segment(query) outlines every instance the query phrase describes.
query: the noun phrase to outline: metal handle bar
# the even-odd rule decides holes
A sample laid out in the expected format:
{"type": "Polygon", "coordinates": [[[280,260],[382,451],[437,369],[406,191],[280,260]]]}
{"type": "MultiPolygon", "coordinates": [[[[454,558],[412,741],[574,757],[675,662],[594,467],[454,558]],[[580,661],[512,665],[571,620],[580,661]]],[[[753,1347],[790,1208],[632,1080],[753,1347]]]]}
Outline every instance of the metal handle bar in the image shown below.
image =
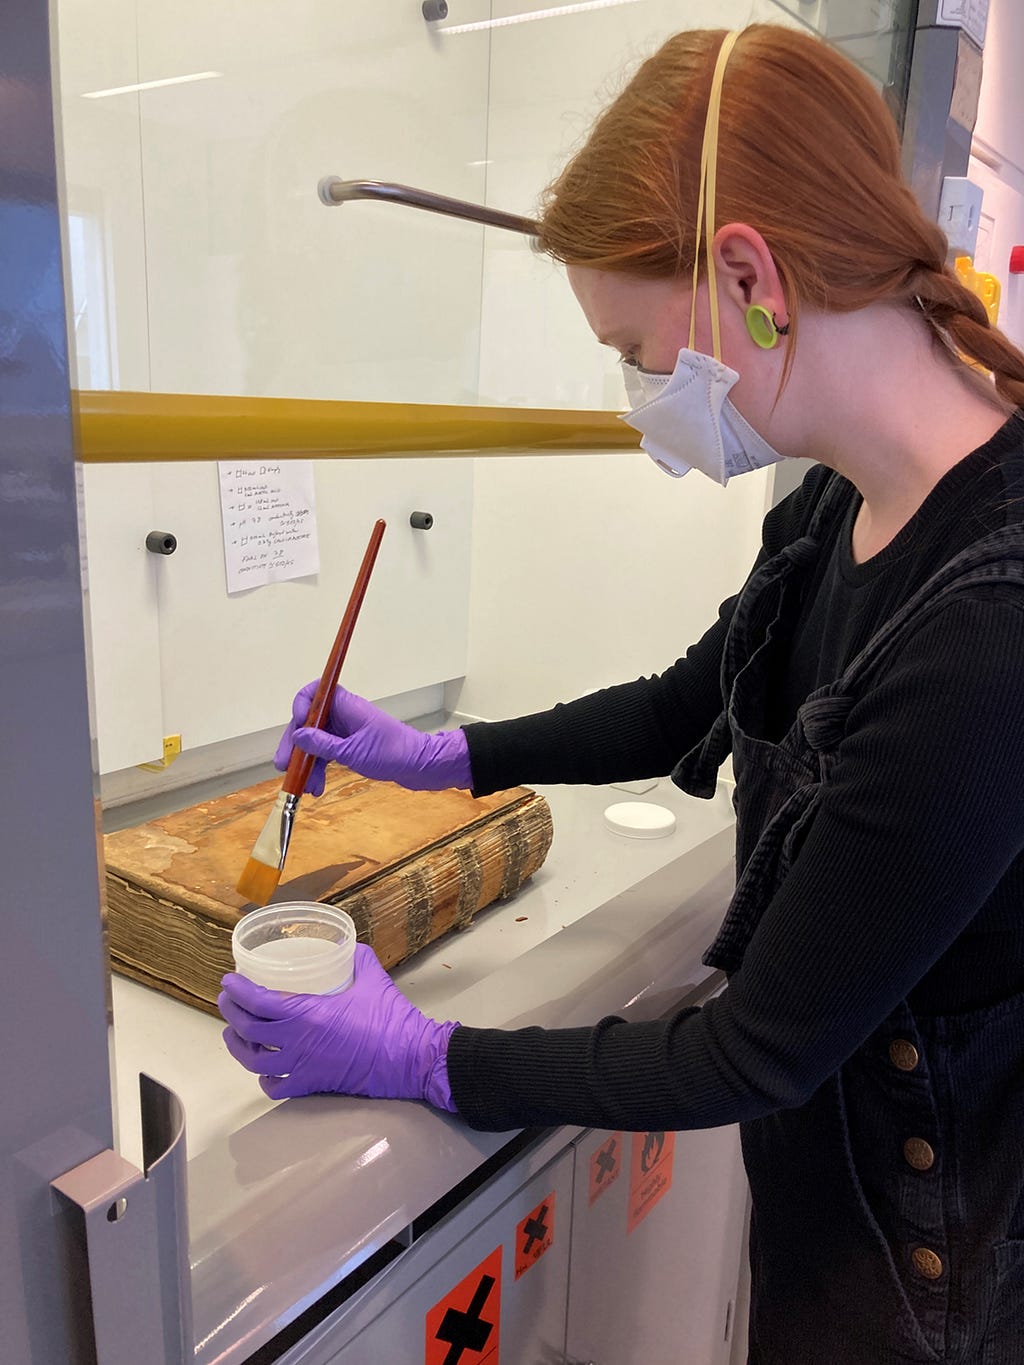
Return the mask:
{"type": "Polygon", "coordinates": [[[336,176],[326,176],[319,182],[318,191],[321,202],[330,207],[354,200],[365,199],[394,202],[427,211],[517,232],[532,238],[537,236],[539,225],[535,220],[423,190],[399,184],[364,180],[346,181],[336,176]]]}

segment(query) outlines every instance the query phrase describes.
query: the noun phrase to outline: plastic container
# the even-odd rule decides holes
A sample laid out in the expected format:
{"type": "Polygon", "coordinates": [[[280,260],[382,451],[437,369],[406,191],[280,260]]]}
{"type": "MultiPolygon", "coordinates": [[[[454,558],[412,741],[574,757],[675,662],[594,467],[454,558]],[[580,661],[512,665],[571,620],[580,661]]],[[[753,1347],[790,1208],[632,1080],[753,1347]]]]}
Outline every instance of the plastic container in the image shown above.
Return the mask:
{"type": "Polygon", "coordinates": [[[232,936],[232,948],[236,971],[256,984],[280,991],[304,994],[332,994],[346,989],[352,982],[356,930],[351,917],[341,909],[318,903],[277,903],[248,913],[236,924],[232,936]]]}
{"type": "Polygon", "coordinates": [[[676,817],[670,809],[653,803],[643,802],[627,802],[611,805],[604,810],[604,819],[607,827],[616,834],[639,839],[648,839],[664,837],[672,833],[676,827],[676,817]]]}

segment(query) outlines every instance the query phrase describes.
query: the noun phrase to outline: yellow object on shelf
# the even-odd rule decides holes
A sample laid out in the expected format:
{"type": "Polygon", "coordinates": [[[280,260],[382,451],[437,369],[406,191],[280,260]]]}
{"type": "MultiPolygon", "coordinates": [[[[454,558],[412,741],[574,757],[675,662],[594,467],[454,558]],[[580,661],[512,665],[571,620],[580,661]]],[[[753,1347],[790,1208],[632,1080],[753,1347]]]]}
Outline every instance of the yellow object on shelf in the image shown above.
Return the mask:
{"type": "Polygon", "coordinates": [[[1001,295],[1001,283],[995,275],[975,270],[972,258],[968,256],[956,257],[954,268],[967,287],[979,297],[985,307],[990,322],[993,326],[997,324],[1001,295]]]}
{"type": "Polygon", "coordinates": [[[182,743],[180,733],[163,737],[163,757],[156,761],[136,765],[141,769],[148,771],[159,772],[169,767],[181,753],[182,743]]]}

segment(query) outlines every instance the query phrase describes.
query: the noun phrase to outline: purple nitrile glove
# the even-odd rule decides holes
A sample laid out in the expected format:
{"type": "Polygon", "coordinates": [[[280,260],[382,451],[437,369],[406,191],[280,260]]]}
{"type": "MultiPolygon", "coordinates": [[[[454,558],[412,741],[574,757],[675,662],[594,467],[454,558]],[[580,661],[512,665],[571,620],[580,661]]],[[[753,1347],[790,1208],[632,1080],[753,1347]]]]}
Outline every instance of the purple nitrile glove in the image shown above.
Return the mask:
{"type": "Polygon", "coordinates": [[[356,944],[353,983],[347,990],[331,995],[291,994],[264,988],[233,972],[224,976],[217,1005],[230,1027],[222,1034],[229,1053],[247,1069],[258,1074],[263,1091],[274,1100],[319,1093],[338,1093],[380,1098],[425,1100],[440,1109],[455,1113],[446,1066],[449,1039],[459,1024],[430,1020],[399,992],[368,945],[356,944]]]}
{"type": "Polygon", "coordinates": [[[426,734],[398,720],[366,700],[337,686],[323,729],[305,727],[304,723],[318,683],[313,681],[293,698],[293,718],[283,734],[274,758],[275,766],[282,771],[286,768],[294,745],[318,758],[305,789],[316,797],[323,793],[326,761],[334,761],[370,778],[393,781],[411,790],[441,790],[453,787],[471,789],[472,781],[467,738],[461,729],[426,734]]]}

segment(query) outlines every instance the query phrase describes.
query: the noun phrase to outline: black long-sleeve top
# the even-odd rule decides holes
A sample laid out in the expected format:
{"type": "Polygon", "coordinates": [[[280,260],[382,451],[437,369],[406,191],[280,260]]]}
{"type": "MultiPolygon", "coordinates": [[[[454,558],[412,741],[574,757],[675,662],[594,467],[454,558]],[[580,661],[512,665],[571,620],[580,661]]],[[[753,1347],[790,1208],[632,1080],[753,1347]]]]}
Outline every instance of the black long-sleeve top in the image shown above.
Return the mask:
{"type": "MultiPolygon", "coordinates": [[[[910,635],[854,710],[813,824],[790,873],[772,899],[726,991],[699,1010],[685,1009],[665,1021],[632,1023],[609,1017],[589,1028],[509,1031],[461,1027],[452,1035],[447,1066],[455,1104],[472,1127],[490,1130],[568,1123],[606,1128],[679,1130],[748,1120],[805,1102],[905,997],[918,1014],[949,1014],[987,1006],[1024,988],[1024,591],[994,584],[960,595],[910,635]]],[[[808,692],[835,678],[889,616],[945,562],[995,529],[1024,521],[1024,413],[1019,413],[990,441],[950,469],[890,545],[861,565],[851,558],[851,532],[860,501],[854,487],[812,574],[784,668],[772,682],[770,721],[780,737],[808,692]]],[[[722,708],[719,674],[723,643],[736,598],[731,598],[705,636],[664,673],[614,687],[534,716],[466,727],[477,794],[522,783],[598,783],[665,774],[704,735],[722,708]]],[[[759,563],[804,533],[827,471],[819,467],[765,518],[759,563]]]]}

